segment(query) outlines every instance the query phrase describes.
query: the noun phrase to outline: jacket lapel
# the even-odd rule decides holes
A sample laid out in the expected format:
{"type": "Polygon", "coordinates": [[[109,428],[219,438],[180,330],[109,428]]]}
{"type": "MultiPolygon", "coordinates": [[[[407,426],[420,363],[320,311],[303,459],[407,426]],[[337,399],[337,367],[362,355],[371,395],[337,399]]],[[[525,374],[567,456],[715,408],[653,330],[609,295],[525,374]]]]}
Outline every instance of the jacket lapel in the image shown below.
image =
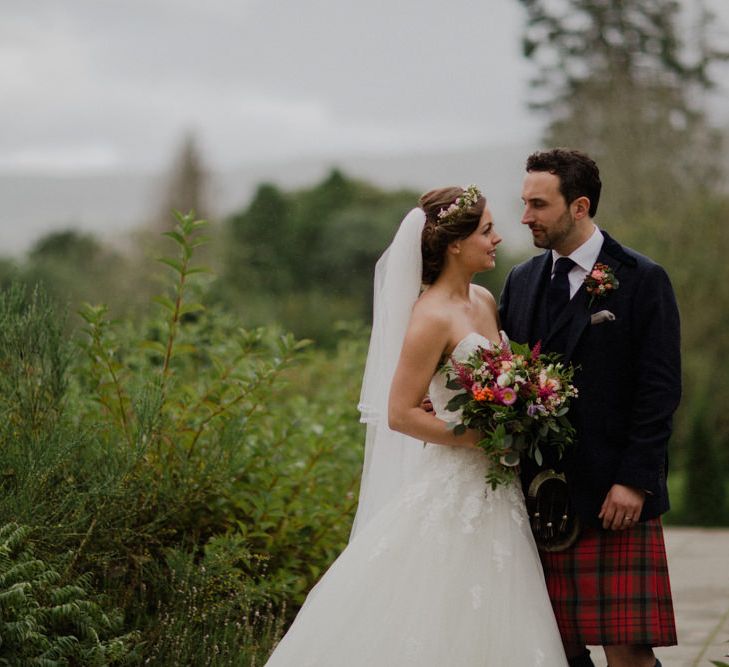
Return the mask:
{"type": "Polygon", "coordinates": [[[535,258],[525,279],[525,290],[523,304],[519,306],[518,335],[517,340],[529,341],[537,311],[537,302],[541,288],[550,278],[552,264],[551,257],[551,251],[547,251],[535,258]]]}
{"type": "MultiPolygon", "coordinates": [[[[588,326],[592,312],[602,306],[599,301],[594,302],[590,307],[589,302],[590,298],[583,284],[558,317],[545,340],[545,346],[548,346],[550,341],[559,330],[566,326],[569,327],[567,334],[564,356],[565,360],[570,359],[580,338],[588,326]]],[[[634,261],[613,238],[603,231],[604,241],[596,261],[610,266],[613,270],[617,274],[623,263],[634,263],[634,261]]]]}

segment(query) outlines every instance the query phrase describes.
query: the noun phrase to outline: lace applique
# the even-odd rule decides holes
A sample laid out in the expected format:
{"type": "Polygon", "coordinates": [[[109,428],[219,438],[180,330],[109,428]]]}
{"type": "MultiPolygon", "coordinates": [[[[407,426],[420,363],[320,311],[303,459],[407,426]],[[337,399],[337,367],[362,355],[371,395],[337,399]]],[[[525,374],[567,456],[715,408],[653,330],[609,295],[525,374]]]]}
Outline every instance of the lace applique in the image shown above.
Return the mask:
{"type": "Polygon", "coordinates": [[[479,494],[473,493],[465,498],[460,512],[463,528],[462,527],[463,532],[468,534],[474,532],[473,521],[475,519],[480,515],[483,507],[482,496],[479,494]]]}
{"type": "Polygon", "coordinates": [[[524,522],[525,518],[524,513],[519,511],[517,508],[512,508],[511,513],[512,519],[520,528],[524,522]]]}
{"type": "Polygon", "coordinates": [[[418,660],[422,652],[422,647],[419,641],[411,637],[406,640],[405,647],[405,656],[408,661],[411,662],[418,660]]]}
{"type": "Polygon", "coordinates": [[[482,595],[483,591],[481,585],[474,585],[470,590],[473,610],[477,610],[481,608],[483,603],[482,595]]]}
{"type": "MultiPolygon", "coordinates": [[[[431,482],[431,490],[434,491],[421,522],[420,531],[421,535],[425,535],[447,510],[454,507],[458,498],[462,475],[459,469],[459,463],[448,459],[440,462],[440,468],[437,475],[431,482]]],[[[439,541],[443,542],[443,536],[439,534],[439,541]]]]}
{"type": "Polygon", "coordinates": [[[426,493],[427,489],[427,482],[418,482],[410,485],[403,496],[403,502],[406,507],[410,507],[414,504],[422,499],[426,493]]]}
{"type": "Polygon", "coordinates": [[[493,550],[492,559],[496,564],[497,569],[500,573],[504,570],[506,557],[511,555],[511,551],[501,542],[496,539],[493,544],[493,550]]]}

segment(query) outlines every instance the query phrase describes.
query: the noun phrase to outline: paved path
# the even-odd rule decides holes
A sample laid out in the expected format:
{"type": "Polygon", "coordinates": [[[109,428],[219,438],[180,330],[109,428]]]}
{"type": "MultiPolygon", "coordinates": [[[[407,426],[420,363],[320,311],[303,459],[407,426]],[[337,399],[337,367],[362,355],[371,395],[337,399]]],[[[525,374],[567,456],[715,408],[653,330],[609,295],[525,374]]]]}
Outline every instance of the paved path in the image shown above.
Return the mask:
{"type": "MultiPolygon", "coordinates": [[[[676,618],[679,644],[675,647],[655,649],[664,667],[712,667],[711,660],[724,660],[729,663],[729,658],[725,656],[729,651],[729,530],[669,527],[665,529],[666,542],[676,618]]],[[[593,658],[597,667],[605,667],[606,663],[601,648],[593,649],[593,658]]]]}

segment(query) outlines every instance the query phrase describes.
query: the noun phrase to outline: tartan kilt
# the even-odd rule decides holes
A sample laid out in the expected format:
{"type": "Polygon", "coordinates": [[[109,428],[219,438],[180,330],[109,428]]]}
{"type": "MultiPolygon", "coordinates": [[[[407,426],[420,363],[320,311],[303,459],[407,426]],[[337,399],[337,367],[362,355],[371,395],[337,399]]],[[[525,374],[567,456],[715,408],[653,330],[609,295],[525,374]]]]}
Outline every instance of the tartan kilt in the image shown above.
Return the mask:
{"type": "Polygon", "coordinates": [[[663,534],[660,518],[656,518],[622,531],[611,531],[585,527],[574,545],[563,552],[540,552],[547,586],[563,641],[567,645],[631,645],[668,646],[677,644],[672,601],[663,534]]]}

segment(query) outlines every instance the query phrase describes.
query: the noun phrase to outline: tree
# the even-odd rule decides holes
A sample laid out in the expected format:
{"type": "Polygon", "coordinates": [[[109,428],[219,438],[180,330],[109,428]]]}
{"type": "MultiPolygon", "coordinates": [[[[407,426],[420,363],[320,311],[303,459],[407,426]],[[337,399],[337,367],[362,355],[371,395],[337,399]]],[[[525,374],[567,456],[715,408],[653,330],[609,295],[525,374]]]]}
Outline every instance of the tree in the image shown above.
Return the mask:
{"type": "Polygon", "coordinates": [[[193,133],[188,133],[183,140],[173,164],[168,179],[167,188],[163,198],[162,209],[156,221],[156,227],[163,231],[168,230],[173,224],[171,211],[176,210],[182,212],[195,211],[197,217],[204,218],[208,216],[206,196],[208,174],[205,168],[200,149],[193,133]]]}
{"type": "Polygon", "coordinates": [[[352,179],[334,168],[321,182],[302,190],[286,192],[271,184],[260,185],[248,207],[226,221],[226,259],[223,274],[214,287],[216,298],[241,312],[249,325],[276,321],[300,336],[312,337],[322,343],[336,340],[334,323],[343,320],[369,321],[371,313],[372,278],[375,262],[392,238],[398,223],[417,198],[417,194],[409,191],[386,192],[370,184],[352,179]]]}
{"type": "Polygon", "coordinates": [[[33,262],[43,262],[54,261],[71,264],[82,270],[93,264],[102,252],[102,248],[98,241],[91,235],[82,233],[72,229],[52,232],[38,240],[32,248],[29,254],[29,259],[33,262]]]}
{"type": "Polygon", "coordinates": [[[228,228],[231,243],[227,244],[225,266],[225,279],[230,283],[249,290],[264,290],[273,295],[279,295],[292,288],[292,278],[287,255],[295,248],[292,236],[289,204],[284,194],[274,184],[264,183],[259,186],[247,210],[238,213],[229,219],[228,228]]]}
{"type": "Polygon", "coordinates": [[[596,158],[611,195],[604,208],[623,217],[637,210],[670,211],[679,199],[698,188],[711,188],[720,178],[720,137],[708,124],[700,105],[703,93],[713,87],[711,66],[727,58],[727,54],[712,46],[709,31],[712,18],[701,2],[701,20],[691,44],[682,38],[679,22],[681,7],[677,0],[519,0],[527,10],[528,22],[523,41],[524,55],[537,65],[537,74],[532,82],[533,94],[532,106],[547,114],[546,144],[579,147],[596,158]]]}
{"type": "MultiPolygon", "coordinates": [[[[16,278],[30,287],[41,283],[51,296],[61,304],[68,306],[73,314],[83,301],[94,301],[113,293],[120,297],[127,292],[128,270],[125,259],[112,248],[105,246],[92,235],[72,229],[49,233],[38,240],[30,250],[27,261],[17,270],[16,278]]],[[[128,298],[135,296],[129,291],[128,298]]]]}

